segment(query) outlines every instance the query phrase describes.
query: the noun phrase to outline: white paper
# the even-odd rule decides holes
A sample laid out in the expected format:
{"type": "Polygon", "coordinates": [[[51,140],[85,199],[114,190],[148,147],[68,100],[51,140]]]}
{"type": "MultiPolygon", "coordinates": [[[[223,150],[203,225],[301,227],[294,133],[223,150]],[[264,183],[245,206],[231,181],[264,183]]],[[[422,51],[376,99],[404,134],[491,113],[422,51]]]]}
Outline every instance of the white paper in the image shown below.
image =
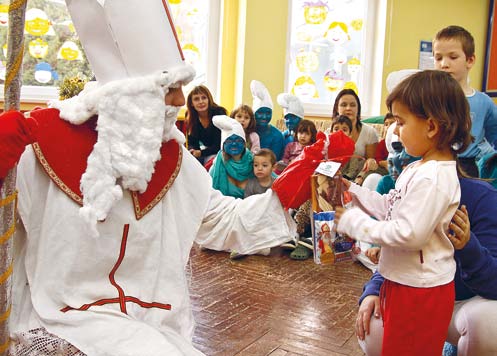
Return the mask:
{"type": "Polygon", "coordinates": [[[324,161],[326,162],[321,162],[315,171],[317,173],[318,173],[331,177],[333,177],[340,168],[341,164],[337,162],[331,161],[324,161]]]}

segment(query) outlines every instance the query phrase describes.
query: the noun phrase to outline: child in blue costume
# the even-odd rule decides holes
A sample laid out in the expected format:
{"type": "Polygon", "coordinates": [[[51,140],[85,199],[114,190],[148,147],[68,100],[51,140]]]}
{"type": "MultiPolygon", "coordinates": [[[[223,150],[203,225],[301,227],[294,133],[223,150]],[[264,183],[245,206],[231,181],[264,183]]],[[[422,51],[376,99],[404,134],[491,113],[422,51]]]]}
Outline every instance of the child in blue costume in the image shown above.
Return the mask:
{"type": "Polygon", "coordinates": [[[219,115],[213,117],[213,124],[221,130],[221,145],[222,149],[219,151],[209,172],[213,180],[213,188],[221,191],[224,195],[244,199],[244,190],[248,179],[253,177],[253,156],[251,152],[246,149],[245,133],[243,128],[240,123],[225,115],[219,115]]]}
{"type": "Polygon", "coordinates": [[[304,119],[304,109],[302,104],[300,100],[297,96],[290,94],[286,93],[282,93],[277,96],[277,101],[283,109],[285,126],[287,127],[287,130],[283,131],[283,135],[285,140],[285,146],[289,143],[295,141],[294,136],[297,127],[301,120],[304,119]]]}
{"type": "Polygon", "coordinates": [[[478,170],[476,166],[476,161],[491,150],[489,146],[495,149],[497,144],[497,107],[493,101],[485,94],[474,89],[470,86],[468,78],[469,73],[475,62],[475,46],[473,36],[465,29],[459,26],[448,26],[437,33],[433,42],[433,49],[435,68],[450,73],[459,83],[464,92],[469,103],[472,122],[471,134],[476,138],[473,143],[463,152],[458,157],[462,167],[470,176],[478,177],[478,170]],[[486,149],[486,153],[481,151],[486,149]]]}
{"type": "Polygon", "coordinates": [[[273,105],[272,100],[266,87],[260,82],[253,79],[250,85],[253,101],[252,109],[253,109],[256,121],[256,131],[260,138],[260,144],[261,148],[267,148],[272,150],[275,154],[278,161],[282,158],[285,145],[285,140],[281,131],[269,123],[272,117],[272,111],[273,105]]]}
{"type": "Polygon", "coordinates": [[[497,152],[492,152],[494,153],[489,153],[483,156],[478,162],[478,166],[480,177],[485,179],[489,179],[489,183],[495,187],[493,188],[497,188],[497,152]]]}

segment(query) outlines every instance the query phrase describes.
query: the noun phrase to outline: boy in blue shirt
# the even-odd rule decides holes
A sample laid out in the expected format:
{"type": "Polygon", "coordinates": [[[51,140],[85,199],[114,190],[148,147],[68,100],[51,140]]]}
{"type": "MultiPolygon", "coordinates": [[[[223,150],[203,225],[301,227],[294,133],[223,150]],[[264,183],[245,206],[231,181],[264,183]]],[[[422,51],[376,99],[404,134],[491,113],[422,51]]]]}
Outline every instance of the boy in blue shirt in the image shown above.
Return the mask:
{"type": "Polygon", "coordinates": [[[472,122],[472,127],[471,132],[475,140],[465,151],[458,156],[461,165],[465,172],[473,177],[478,177],[478,171],[476,163],[482,156],[490,152],[494,151],[497,144],[497,107],[492,100],[487,95],[472,88],[469,83],[468,75],[475,62],[475,48],[473,36],[465,29],[459,26],[448,26],[437,33],[433,42],[433,51],[435,68],[449,73],[458,81],[467,97],[469,103],[472,122]]]}

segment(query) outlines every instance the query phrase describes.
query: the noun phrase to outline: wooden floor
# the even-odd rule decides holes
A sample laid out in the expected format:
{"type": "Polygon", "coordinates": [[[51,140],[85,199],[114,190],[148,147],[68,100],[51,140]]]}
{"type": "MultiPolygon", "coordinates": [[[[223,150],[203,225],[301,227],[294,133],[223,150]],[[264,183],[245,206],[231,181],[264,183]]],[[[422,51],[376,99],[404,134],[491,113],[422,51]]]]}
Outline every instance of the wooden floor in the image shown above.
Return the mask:
{"type": "Polygon", "coordinates": [[[315,265],[312,259],[301,261],[291,260],[286,252],[279,249],[273,250],[270,256],[251,256],[235,261],[230,260],[227,253],[201,250],[196,246],[192,251],[190,264],[191,270],[191,292],[192,304],[197,325],[194,336],[194,345],[207,355],[255,355],[287,356],[304,355],[308,356],[355,355],[364,355],[359,347],[353,330],[357,307],[357,300],[365,281],[369,279],[371,272],[358,263],[350,262],[340,262],[334,265],[315,265]]]}

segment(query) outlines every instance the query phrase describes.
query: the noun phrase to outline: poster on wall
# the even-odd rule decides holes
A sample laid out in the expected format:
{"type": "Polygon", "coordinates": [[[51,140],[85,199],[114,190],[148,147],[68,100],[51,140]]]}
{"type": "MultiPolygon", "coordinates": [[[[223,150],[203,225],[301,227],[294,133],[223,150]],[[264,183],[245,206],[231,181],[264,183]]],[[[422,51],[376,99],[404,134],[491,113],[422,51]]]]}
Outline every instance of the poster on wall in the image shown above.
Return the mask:
{"type": "Polygon", "coordinates": [[[420,43],[419,58],[418,69],[423,70],[434,69],[434,61],[432,49],[432,42],[430,41],[425,41],[421,40],[420,43]]]}
{"type": "Polygon", "coordinates": [[[292,0],[291,5],[289,50],[287,63],[287,90],[300,98],[304,104],[328,104],[333,103],[338,92],[345,88],[353,89],[360,96],[363,89],[362,73],[364,66],[364,33],[367,10],[367,0],[336,1],[320,0],[292,0]]]}
{"type": "Polygon", "coordinates": [[[484,67],[483,86],[482,91],[486,93],[490,96],[497,97],[497,25],[495,22],[497,14],[497,6],[495,0],[491,0],[490,3],[487,34],[486,51],[485,63],[484,67]]]}

